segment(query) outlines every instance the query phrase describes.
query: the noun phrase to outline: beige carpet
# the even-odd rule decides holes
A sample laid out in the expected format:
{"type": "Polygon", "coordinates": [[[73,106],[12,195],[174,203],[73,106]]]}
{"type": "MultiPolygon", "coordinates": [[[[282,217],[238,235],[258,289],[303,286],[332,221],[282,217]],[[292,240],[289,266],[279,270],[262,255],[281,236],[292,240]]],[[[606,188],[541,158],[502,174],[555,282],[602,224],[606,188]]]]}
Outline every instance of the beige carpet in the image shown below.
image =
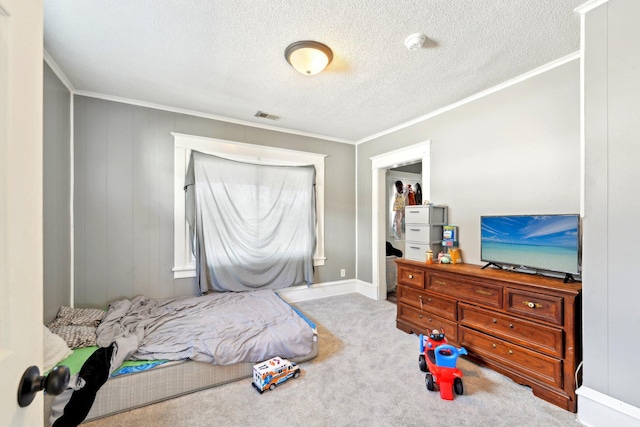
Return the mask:
{"type": "Polygon", "coordinates": [[[296,303],[318,326],[320,338],[320,354],[316,359],[301,364],[302,374],[298,379],[292,379],[275,389],[260,395],[251,385],[251,380],[247,379],[87,423],[86,427],[143,426],[270,426],[501,426],[579,426],[575,414],[565,411],[534,396],[529,388],[517,384],[502,375],[463,360],[458,363],[465,375],[463,379],[465,394],[450,401],[441,400],[438,392],[430,392],[425,388],[424,374],[418,368],[419,345],[417,336],[404,333],[395,327],[396,305],[387,301],[375,301],[357,294],[296,303]]]}

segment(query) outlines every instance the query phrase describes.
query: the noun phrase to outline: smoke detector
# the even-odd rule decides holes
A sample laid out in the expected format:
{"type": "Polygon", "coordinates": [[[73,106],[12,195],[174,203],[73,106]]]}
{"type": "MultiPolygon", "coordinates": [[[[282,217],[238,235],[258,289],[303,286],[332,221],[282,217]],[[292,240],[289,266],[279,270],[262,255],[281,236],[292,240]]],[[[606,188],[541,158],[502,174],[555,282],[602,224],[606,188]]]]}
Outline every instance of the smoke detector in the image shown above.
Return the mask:
{"type": "Polygon", "coordinates": [[[425,42],[427,38],[425,34],[421,33],[416,33],[409,36],[405,39],[405,46],[410,50],[417,50],[421,48],[425,42]]]}

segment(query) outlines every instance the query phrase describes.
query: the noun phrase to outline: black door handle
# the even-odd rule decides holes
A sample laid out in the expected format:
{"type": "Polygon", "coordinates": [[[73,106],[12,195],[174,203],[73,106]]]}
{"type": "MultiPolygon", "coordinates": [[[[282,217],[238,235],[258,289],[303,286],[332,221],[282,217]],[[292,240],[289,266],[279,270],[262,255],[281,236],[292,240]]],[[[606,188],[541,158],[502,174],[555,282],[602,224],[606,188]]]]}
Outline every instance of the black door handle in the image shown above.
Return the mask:
{"type": "Polygon", "coordinates": [[[60,394],[66,389],[70,379],[70,372],[68,367],[64,366],[55,366],[47,376],[41,376],[38,367],[32,366],[26,370],[21,379],[18,390],[18,403],[20,407],[26,407],[33,401],[37,392],[44,389],[47,394],[56,395],[60,394]]]}

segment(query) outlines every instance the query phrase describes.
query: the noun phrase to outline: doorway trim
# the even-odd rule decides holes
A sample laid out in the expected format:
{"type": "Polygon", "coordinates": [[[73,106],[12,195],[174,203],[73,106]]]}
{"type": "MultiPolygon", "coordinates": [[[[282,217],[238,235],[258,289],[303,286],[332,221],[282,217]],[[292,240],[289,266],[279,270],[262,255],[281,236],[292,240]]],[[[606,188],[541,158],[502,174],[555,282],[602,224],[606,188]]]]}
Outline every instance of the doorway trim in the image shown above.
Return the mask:
{"type": "Polygon", "coordinates": [[[386,300],[386,283],[382,283],[381,278],[385,277],[385,228],[386,224],[385,217],[385,181],[386,169],[405,165],[418,161],[422,161],[422,184],[423,200],[430,200],[430,151],[431,139],[423,142],[371,157],[372,167],[372,284],[376,290],[377,300],[386,300]]]}

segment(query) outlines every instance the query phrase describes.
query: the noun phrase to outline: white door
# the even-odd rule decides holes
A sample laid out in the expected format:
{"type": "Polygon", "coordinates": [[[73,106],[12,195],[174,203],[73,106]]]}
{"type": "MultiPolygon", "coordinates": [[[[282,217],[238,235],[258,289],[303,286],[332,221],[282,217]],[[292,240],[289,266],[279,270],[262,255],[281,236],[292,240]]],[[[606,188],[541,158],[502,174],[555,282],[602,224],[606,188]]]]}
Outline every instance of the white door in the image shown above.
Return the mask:
{"type": "Polygon", "coordinates": [[[43,262],[42,141],[43,45],[42,0],[0,0],[0,426],[43,426],[42,392],[27,408],[20,408],[17,402],[18,385],[23,372],[32,364],[42,370],[42,304],[43,262]]]}

